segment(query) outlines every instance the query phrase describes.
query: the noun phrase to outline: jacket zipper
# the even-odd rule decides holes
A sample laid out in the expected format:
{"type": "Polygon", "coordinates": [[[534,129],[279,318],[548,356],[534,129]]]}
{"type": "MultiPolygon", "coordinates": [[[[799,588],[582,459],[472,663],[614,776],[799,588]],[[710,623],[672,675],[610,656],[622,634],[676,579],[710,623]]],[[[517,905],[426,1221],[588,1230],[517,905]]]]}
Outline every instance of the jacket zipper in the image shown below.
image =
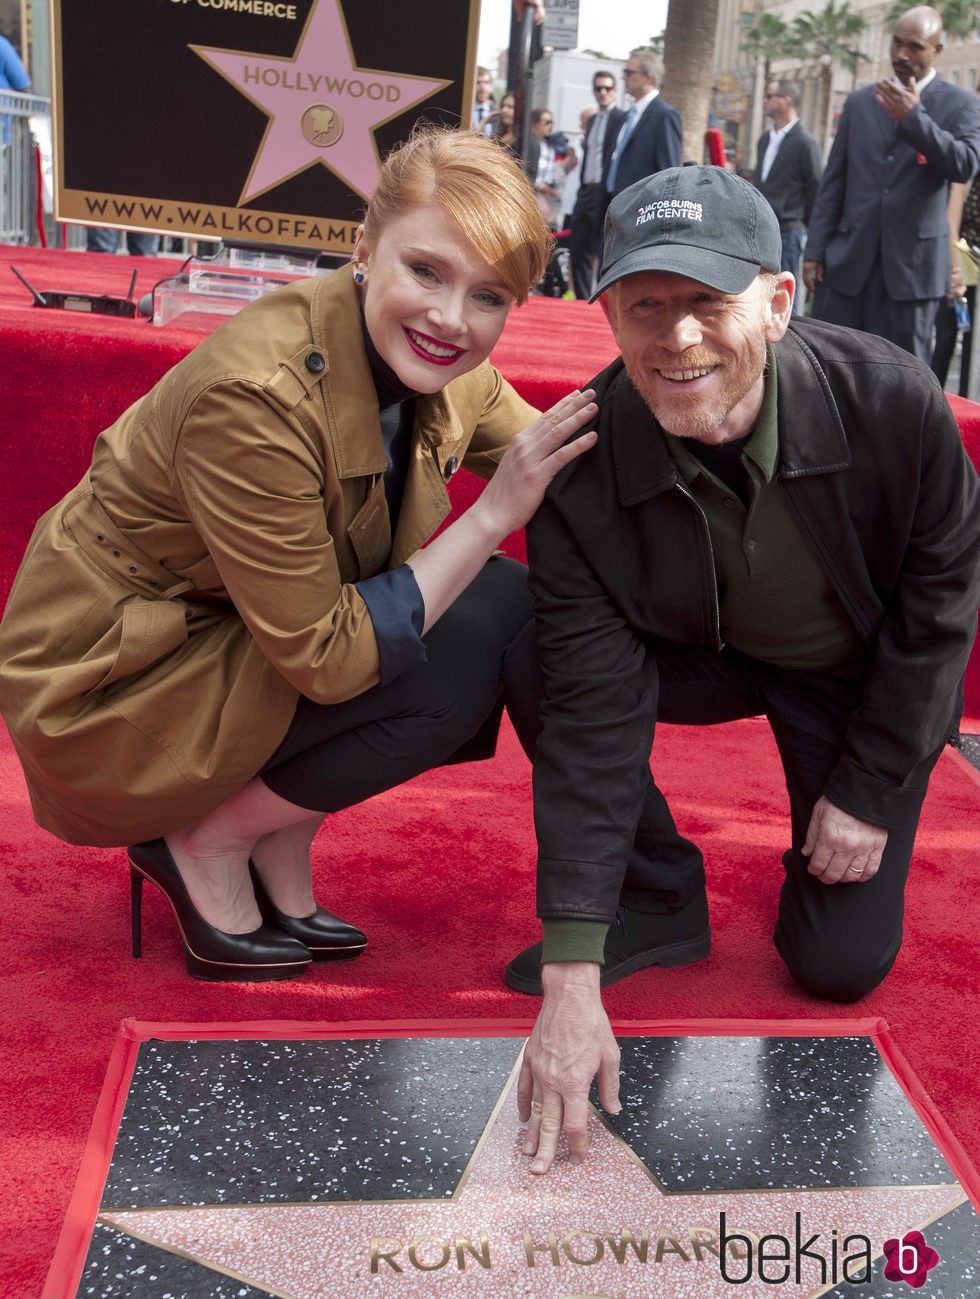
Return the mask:
{"type": "Polygon", "coordinates": [[[717,582],[714,570],[710,531],[705,513],[685,484],[678,481],[673,485],[690,503],[696,514],[699,521],[709,561],[708,568],[714,612],[714,627],[715,649],[720,652],[725,649],[725,643],[721,636],[720,623],[720,606],[717,588],[717,582]]]}

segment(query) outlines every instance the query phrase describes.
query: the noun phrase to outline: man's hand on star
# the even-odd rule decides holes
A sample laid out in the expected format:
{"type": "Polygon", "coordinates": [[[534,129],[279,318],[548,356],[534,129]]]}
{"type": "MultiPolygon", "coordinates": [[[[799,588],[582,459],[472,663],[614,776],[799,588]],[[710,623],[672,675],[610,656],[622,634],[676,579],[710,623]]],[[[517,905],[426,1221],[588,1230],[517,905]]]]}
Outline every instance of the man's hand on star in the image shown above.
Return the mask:
{"type": "Polygon", "coordinates": [[[588,1097],[592,1079],[598,1075],[599,1101],[608,1113],[619,1113],[619,1050],[601,1000],[599,980],[600,966],[591,962],[561,962],[542,966],[544,1001],[524,1054],[518,1086],[518,1108],[521,1121],[527,1124],[523,1153],[532,1156],[531,1171],[542,1175],[552,1167],[562,1129],[567,1136],[569,1162],[579,1165],[587,1154],[588,1097]]]}

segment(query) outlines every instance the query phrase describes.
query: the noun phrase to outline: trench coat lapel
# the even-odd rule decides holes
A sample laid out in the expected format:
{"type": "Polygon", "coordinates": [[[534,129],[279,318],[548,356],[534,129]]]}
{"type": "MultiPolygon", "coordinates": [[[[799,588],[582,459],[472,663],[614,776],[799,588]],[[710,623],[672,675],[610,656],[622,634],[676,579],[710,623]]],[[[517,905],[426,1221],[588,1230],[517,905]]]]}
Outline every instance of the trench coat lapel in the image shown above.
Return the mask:
{"type": "Polygon", "coordinates": [[[334,273],[349,276],[349,282],[342,293],[332,295],[327,310],[322,289],[317,294],[311,312],[314,349],[322,354],[326,362],[325,384],[321,385],[324,393],[327,433],[339,477],[343,479],[384,474],[387,463],[381,439],[380,416],[374,383],[363,342],[360,307],[350,271],[346,269],[334,273]]]}

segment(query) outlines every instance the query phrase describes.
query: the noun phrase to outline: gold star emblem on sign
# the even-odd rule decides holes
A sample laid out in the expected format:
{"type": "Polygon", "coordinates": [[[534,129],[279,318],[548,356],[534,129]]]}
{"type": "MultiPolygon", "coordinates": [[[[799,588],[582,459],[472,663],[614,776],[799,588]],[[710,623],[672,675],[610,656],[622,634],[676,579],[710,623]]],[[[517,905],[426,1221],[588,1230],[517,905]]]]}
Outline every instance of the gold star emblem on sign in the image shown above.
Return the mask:
{"type": "Polygon", "coordinates": [[[286,58],[196,46],[189,47],[268,115],[268,125],[239,200],[243,204],[313,165],[322,163],[357,194],[367,199],[372,195],[381,165],[373,130],[421,103],[451,83],[445,80],[403,75],[360,66],[355,62],[340,0],[315,0],[292,58],[286,58]]]}
{"type": "Polygon", "coordinates": [[[529,1171],[514,1093],[519,1060],[450,1199],[103,1210],[98,1220],[119,1231],[286,1299],[341,1299],[441,1296],[571,1299],[578,1295],[670,1299],[731,1299],[733,1283],[745,1299],[770,1299],[778,1279],[779,1295],[815,1298],[843,1280],[857,1281],[888,1239],[925,1226],[967,1199],[959,1183],[932,1186],[670,1193],[594,1109],[590,1114],[590,1153],[577,1168],[560,1159],[549,1175],[535,1178],[529,1171]],[[719,1236],[722,1213],[729,1243],[722,1272],[719,1236]]]}

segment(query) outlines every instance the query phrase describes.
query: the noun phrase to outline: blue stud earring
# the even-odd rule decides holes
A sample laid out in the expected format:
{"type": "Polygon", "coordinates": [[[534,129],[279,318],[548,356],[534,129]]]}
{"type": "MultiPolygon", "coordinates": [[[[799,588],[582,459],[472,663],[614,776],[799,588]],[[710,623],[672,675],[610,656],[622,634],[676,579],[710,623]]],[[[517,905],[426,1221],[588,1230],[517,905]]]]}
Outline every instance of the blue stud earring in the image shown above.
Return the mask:
{"type": "Polygon", "coordinates": [[[361,284],[364,282],[365,278],[364,274],[360,271],[356,271],[353,277],[355,284],[361,284]]]}

